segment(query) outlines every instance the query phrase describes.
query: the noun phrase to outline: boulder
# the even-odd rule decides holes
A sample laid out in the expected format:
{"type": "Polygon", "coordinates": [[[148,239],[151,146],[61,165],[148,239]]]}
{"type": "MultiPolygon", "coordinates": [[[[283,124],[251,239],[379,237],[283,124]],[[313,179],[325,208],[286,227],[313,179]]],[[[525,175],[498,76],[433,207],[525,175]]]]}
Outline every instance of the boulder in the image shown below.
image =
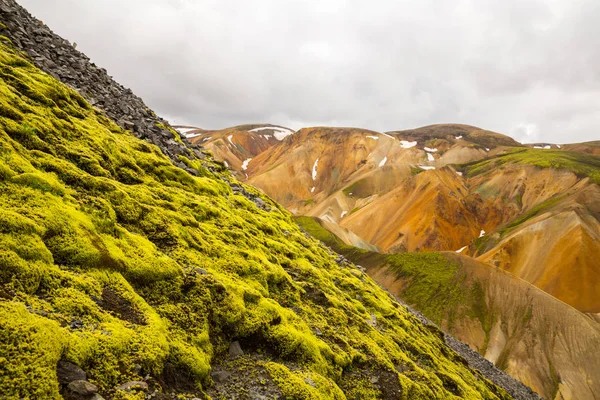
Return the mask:
{"type": "Polygon", "coordinates": [[[60,360],[58,363],[57,368],[57,376],[60,384],[67,384],[74,381],[82,380],[86,380],[87,376],[86,372],[84,371],[78,366],[70,362],[60,360]]]}
{"type": "Polygon", "coordinates": [[[244,353],[239,342],[235,341],[230,344],[229,351],[229,356],[232,358],[236,358],[240,356],[244,355],[244,353]]]}
{"type": "Polygon", "coordinates": [[[91,396],[97,392],[98,390],[97,386],[87,381],[83,380],[77,380],[69,383],[67,387],[68,391],[71,393],[82,396],[91,396]]]}

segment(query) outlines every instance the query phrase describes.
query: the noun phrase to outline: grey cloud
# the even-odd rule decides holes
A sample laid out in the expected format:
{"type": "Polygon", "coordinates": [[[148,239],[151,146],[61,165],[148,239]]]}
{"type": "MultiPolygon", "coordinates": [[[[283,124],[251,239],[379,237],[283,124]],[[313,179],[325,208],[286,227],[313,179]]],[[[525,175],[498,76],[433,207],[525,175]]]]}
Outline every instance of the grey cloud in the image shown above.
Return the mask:
{"type": "Polygon", "coordinates": [[[518,140],[562,143],[599,139],[600,113],[600,4],[594,0],[507,0],[465,0],[460,2],[327,0],[316,2],[296,0],[126,0],[20,0],[23,5],[65,38],[77,42],[80,49],[144,99],[158,113],[174,121],[209,128],[220,128],[242,123],[269,122],[296,127],[315,125],[347,125],[379,130],[395,130],[442,122],[468,123],[514,136],[518,140]]]}

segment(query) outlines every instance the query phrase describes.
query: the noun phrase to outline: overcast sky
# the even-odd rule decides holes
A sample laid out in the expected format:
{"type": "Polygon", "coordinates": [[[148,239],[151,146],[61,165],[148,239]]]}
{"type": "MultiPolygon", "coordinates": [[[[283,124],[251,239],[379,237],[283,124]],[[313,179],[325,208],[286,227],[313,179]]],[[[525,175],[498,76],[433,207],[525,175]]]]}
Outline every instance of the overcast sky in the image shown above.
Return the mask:
{"type": "Polygon", "coordinates": [[[215,129],[245,123],[269,122],[295,128],[318,125],[353,126],[382,131],[406,129],[435,123],[460,122],[508,134],[523,142],[544,141],[562,143],[600,139],[600,0],[462,0],[456,1],[426,0],[405,1],[391,0],[75,0],[17,0],[60,35],[78,44],[78,49],[145,100],[146,104],[171,122],[215,129]]]}

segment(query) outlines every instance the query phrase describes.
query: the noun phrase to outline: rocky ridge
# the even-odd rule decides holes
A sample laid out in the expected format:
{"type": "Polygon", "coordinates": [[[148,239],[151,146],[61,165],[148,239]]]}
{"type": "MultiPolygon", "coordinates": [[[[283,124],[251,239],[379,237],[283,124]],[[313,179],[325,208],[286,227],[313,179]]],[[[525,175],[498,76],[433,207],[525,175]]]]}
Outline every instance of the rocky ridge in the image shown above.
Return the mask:
{"type": "Polygon", "coordinates": [[[90,104],[104,111],[106,115],[124,129],[130,130],[134,135],[158,146],[177,164],[181,164],[178,156],[190,157],[192,148],[195,157],[204,158],[199,146],[193,145],[170,128],[168,122],[158,116],[137,96],[129,89],[114,80],[105,69],[97,66],[84,54],[80,52],[68,41],[55,34],[49,27],[31,15],[28,11],[12,0],[0,0],[0,20],[4,26],[0,26],[0,34],[8,37],[16,48],[28,54],[37,67],[78,91],[90,104]]]}

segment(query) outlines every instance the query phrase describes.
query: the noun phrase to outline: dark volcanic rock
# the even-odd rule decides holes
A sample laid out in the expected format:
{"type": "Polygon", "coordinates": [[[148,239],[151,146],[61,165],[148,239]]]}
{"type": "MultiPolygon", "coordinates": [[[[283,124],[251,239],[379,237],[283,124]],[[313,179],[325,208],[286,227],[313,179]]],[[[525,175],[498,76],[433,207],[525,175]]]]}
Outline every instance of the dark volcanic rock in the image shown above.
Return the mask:
{"type": "Polygon", "coordinates": [[[235,341],[230,344],[229,351],[229,356],[233,358],[235,358],[244,355],[244,353],[239,342],[240,341],[235,341]]]}
{"type": "Polygon", "coordinates": [[[66,361],[59,361],[57,367],[57,375],[58,379],[61,384],[67,384],[74,381],[81,380],[86,380],[87,374],[81,368],[74,364],[66,361]]]}
{"type": "Polygon", "coordinates": [[[82,396],[91,396],[97,392],[98,390],[97,386],[87,381],[83,380],[77,380],[70,383],[67,388],[70,393],[82,396]]]}

